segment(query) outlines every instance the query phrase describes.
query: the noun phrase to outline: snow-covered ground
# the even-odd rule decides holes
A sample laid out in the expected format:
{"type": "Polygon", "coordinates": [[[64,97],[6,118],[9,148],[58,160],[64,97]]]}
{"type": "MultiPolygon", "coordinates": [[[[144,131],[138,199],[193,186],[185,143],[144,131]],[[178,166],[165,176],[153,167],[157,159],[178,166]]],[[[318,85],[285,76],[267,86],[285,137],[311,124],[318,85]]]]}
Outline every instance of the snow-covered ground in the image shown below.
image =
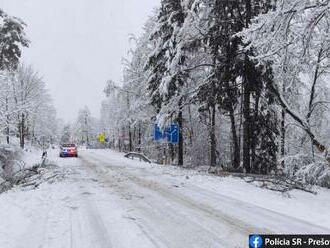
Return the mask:
{"type": "MultiPolygon", "coordinates": [[[[123,154],[107,150],[80,150],[80,158],[71,158],[61,159],[57,157],[57,150],[52,150],[49,155],[51,161],[59,165],[65,174],[64,180],[47,182],[35,190],[23,190],[19,188],[0,195],[0,248],[39,248],[75,247],[79,248],[138,247],[246,247],[248,234],[255,233],[330,233],[330,191],[325,189],[317,189],[318,195],[295,191],[287,195],[258,188],[237,178],[212,176],[204,173],[175,167],[150,164],[124,158],[123,154]]],[[[33,153],[27,156],[32,161],[33,153]]]]}

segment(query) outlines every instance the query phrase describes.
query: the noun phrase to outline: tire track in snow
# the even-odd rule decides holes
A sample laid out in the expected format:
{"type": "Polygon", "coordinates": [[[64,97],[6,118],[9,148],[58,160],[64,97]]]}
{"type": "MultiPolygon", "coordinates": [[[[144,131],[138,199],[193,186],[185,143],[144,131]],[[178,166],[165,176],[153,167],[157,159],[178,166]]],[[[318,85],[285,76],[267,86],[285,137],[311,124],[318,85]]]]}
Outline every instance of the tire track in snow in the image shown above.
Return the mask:
{"type": "Polygon", "coordinates": [[[235,243],[245,244],[245,240],[248,234],[261,230],[223,213],[207,205],[195,201],[168,189],[167,187],[146,179],[138,177],[130,173],[124,168],[116,166],[112,166],[108,163],[94,156],[88,155],[89,159],[82,157],[83,161],[88,165],[92,165],[94,170],[112,187],[113,181],[117,181],[123,185],[115,187],[119,194],[138,194],[143,191],[150,199],[132,203],[137,208],[139,212],[143,214],[143,218],[138,219],[140,222],[140,229],[142,225],[149,235],[155,236],[155,239],[161,241],[168,247],[182,247],[182,245],[187,244],[193,240],[199,244],[211,244],[205,247],[219,247],[220,243],[222,247],[234,247],[230,238],[235,239],[235,237],[241,241],[235,243]],[[172,206],[168,207],[163,206],[170,201],[172,206]],[[171,236],[179,236],[176,239],[171,236]],[[100,167],[101,164],[107,168],[100,167]],[[156,202],[161,200],[161,204],[156,202]],[[193,218],[190,216],[198,216],[193,218]],[[181,244],[177,244],[180,240],[181,244]]]}
{"type": "MultiPolygon", "coordinates": [[[[260,230],[264,233],[267,232],[272,233],[278,229],[281,232],[292,232],[292,226],[300,232],[309,233],[313,230],[313,233],[329,233],[330,229],[310,223],[304,220],[295,218],[281,213],[248,203],[223,195],[220,193],[207,190],[194,185],[193,186],[189,185],[190,193],[194,193],[199,199],[205,198],[206,196],[210,199],[218,198],[219,199],[228,206],[235,208],[235,206],[240,206],[239,211],[244,212],[243,217],[247,217],[252,214],[257,214],[260,218],[265,220],[269,219],[273,221],[272,225],[276,230],[270,230],[264,227],[260,230]],[[288,227],[283,231],[284,223],[290,223],[291,228],[288,227]]],[[[166,187],[161,187],[161,182],[157,182],[143,178],[139,175],[133,174],[129,172],[130,169],[135,170],[140,170],[136,168],[129,168],[122,166],[114,166],[107,162],[100,160],[99,156],[95,154],[94,155],[88,154],[88,156],[92,156],[92,158],[104,164],[104,166],[110,169],[120,171],[122,175],[123,175],[134,181],[135,180],[142,182],[142,186],[149,182],[151,185],[155,185],[161,189],[165,189],[165,193],[169,193],[180,200],[193,200],[185,195],[181,195],[179,191],[175,194],[166,187]]],[[[244,225],[252,229],[252,233],[261,233],[259,228],[258,228],[246,223],[252,223],[252,220],[243,221],[225,213],[220,215],[223,216],[228,217],[229,222],[240,223],[244,230],[244,225]]],[[[221,210],[207,206],[203,209],[207,211],[212,209],[212,212],[221,212],[221,210]]],[[[193,204],[198,207],[203,205],[202,201],[197,202],[193,201],[193,204]]],[[[144,169],[143,172],[147,172],[144,169]]],[[[267,223],[262,223],[266,224],[270,225],[267,223]]]]}
{"type": "MultiPolygon", "coordinates": [[[[127,169],[116,166],[112,166],[96,157],[93,156],[93,160],[97,161],[100,163],[106,164],[106,168],[119,172],[121,176],[127,179],[127,180],[147,189],[160,193],[162,196],[187,207],[196,209],[204,212],[211,217],[214,217],[220,220],[226,222],[230,226],[231,226],[245,234],[256,232],[271,232],[270,230],[264,229],[260,229],[242,221],[231,216],[226,215],[211,207],[200,202],[196,202],[183,195],[179,194],[179,192],[174,192],[170,190],[166,187],[161,186],[160,184],[150,180],[143,178],[138,177],[128,172],[127,169]]],[[[90,164],[92,163],[97,170],[97,165],[91,161],[84,159],[84,161],[90,164]]],[[[101,172],[104,174],[104,171],[101,172]]]]}

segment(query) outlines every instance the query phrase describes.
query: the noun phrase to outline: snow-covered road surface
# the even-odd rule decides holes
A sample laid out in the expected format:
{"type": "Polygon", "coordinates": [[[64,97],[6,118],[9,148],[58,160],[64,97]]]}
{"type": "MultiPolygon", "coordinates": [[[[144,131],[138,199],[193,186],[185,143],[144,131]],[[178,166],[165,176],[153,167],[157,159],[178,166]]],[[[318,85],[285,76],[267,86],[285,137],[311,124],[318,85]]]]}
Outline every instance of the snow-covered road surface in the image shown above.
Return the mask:
{"type": "Polygon", "coordinates": [[[78,159],[72,158],[64,159],[54,158],[58,164],[64,168],[67,173],[66,179],[60,182],[42,185],[39,189],[31,191],[13,191],[0,196],[0,248],[62,248],[72,247],[76,248],[147,247],[230,247],[247,247],[248,235],[254,233],[330,233],[329,222],[326,218],[330,215],[330,192],[322,189],[317,196],[303,192],[294,192],[290,198],[277,193],[259,189],[236,179],[214,177],[173,167],[166,167],[137,162],[123,158],[123,154],[111,151],[99,150],[82,150],[78,159]]]}

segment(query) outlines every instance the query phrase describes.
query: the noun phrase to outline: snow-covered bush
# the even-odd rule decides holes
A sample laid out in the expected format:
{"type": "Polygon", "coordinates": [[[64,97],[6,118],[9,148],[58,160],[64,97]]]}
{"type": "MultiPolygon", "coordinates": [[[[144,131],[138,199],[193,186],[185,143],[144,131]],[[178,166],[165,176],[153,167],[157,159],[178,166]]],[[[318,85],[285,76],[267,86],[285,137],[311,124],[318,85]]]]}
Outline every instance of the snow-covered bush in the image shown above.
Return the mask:
{"type": "Polygon", "coordinates": [[[284,162],[284,166],[283,171],[284,175],[285,175],[291,178],[295,176],[300,169],[311,164],[315,161],[314,160],[311,156],[303,154],[296,154],[298,155],[287,156],[280,161],[280,162],[284,162]]]}
{"type": "Polygon", "coordinates": [[[293,179],[301,182],[305,184],[318,185],[324,187],[330,188],[330,169],[329,165],[327,161],[320,160],[307,155],[299,154],[298,155],[285,157],[283,160],[285,165],[284,170],[284,174],[289,177],[293,179]]]}
{"type": "Polygon", "coordinates": [[[330,188],[330,171],[329,164],[325,161],[318,161],[302,167],[296,174],[295,177],[301,181],[301,182],[310,184],[314,185],[318,185],[322,187],[325,187],[330,188]]]}
{"type": "Polygon", "coordinates": [[[22,151],[18,148],[13,146],[0,146],[0,178],[7,179],[8,179],[12,178],[15,173],[21,169],[22,164],[20,159],[22,155],[22,151]]]}

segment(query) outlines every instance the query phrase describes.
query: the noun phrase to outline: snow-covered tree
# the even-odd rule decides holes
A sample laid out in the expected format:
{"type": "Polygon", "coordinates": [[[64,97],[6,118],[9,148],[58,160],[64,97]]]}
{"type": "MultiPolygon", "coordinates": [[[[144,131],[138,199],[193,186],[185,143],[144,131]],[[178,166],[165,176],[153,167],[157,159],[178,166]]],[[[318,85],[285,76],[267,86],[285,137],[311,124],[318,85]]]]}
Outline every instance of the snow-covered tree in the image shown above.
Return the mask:
{"type": "Polygon", "coordinates": [[[0,119],[1,132],[6,134],[8,144],[10,141],[10,136],[17,136],[19,139],[21,148],[24,148],[27,137],[32,142],[40,140],[40,136],[47,136],[47,140],[53,139],[56,127],[56,112],[52,104],[51,99],[46,90],[45,84],[39,75],[35,72],[31,66],[19,65],[15,71],[6,71],[2,73],[2,77],[0,83],[2,90],[0,93],[0,109],[3,114],[3,118],[0,119]]]}
{"type": "Polygon", "coordinates": [[[79,143],[89,145],[90,143],[97,134],[96,133],[96,122],[92,116],[90,111],[86,105],[84,108],[79,110],[77,119],[75,125],[75,133],[76,137],[79,141],[79,143]]]}
{"type": "Polygon", "coordinates": [[[72,129],[70,125],[71,124],[65,124],[63,127],[61,134],[60,142],[61,144],[65,144],[73,142],[73,138],[72,129]]]}
{"type": "Polygon", "coordinates": [[[11,142],[9,138],[10,134],[10,115],[14,112],[10,107],[12,106],[11,101],[14,100],[9,98],[9,92],[11,91],[10,82],[14,79],[14,74],[13,70],[17,69],[21,55],[21,51],[23,47],[27,47],[29,44],[24,31],[25,25],[21,20],[15,17],[10,16],[0,9],[0,78],[1,89],[0,93],[1,95],[0,110],[0,123],[3,128],[4,125],[6,130],[1,130],[6,132],[7,143],[11,142]]]}
{"type": "Polygon", "coordinates": [[[185,57],[179,34],[185,19],[185,14],[183,1],[171,0],[162,0],[156,24],[155,29],[151,36],[151,40],[155,42],[155,48],[149,57],[146,68],[150,72],[148,82],[148,87],[151,97],[151,101],[160,115],[158,116],[168,119],[176,119],[179,126],[180,134],[178,148],[178,164],[183,166],[183,140],[182,133],[183,129],[182,104],[182,100],[180,96],[181,89],[184,84],[188,74],[184,71],[185,57]]]}
{"type": "Polygon", "coordinates": [[[37,73],[33,71],[32,67],[27,67],[23,65],[18,67],[16,74],[12,83],[12,92],[15,104],[16,113],[16,117],[13,121],[17,122],[17,126],[20,143],[21,148],[24,148],[25,143],[25,139],[29,131],[28,121],[33,115],[37,113],[36,110],[43,103],[44,97],[46,94],[45,85],[41,78],[39,77],[37,73]]]}
{"type": "Polygon", "coordinates": [[[257,53],[256,58],[265,63],[271,63],[274,73],[274,82],[271,86],[277,98],[277,100],[283,109],[282,120],[282,155],[284,155],[284,146],[285,142],[284,127],[286,122],[284,113],[288,114],[292,120],[298,124],[310,138],[312,144],[321,152],[327,151],[327,143],[324,143],[322,138],[316,136],[320,121],[320,117],[315,115],[322,108],[327,101],[327,97],[321,93],[328,89],[324,83],[328,79],[329,57],[329,11],[330,1],[297,1],[280,0],[276,2],[276,8],[273,10],[256,18],[250,28],[243,32],[247,41],[254,47],[257,53]]]}
{"type": "Polygon", "coordinates": [[[18,18],[10,16],[0,9],[0,70],[11,70],[16,68],[20,61],[22,47],[26,47],[30,44],[26,37],[24,29],[26,25],[23,21],[18,18]]]}

